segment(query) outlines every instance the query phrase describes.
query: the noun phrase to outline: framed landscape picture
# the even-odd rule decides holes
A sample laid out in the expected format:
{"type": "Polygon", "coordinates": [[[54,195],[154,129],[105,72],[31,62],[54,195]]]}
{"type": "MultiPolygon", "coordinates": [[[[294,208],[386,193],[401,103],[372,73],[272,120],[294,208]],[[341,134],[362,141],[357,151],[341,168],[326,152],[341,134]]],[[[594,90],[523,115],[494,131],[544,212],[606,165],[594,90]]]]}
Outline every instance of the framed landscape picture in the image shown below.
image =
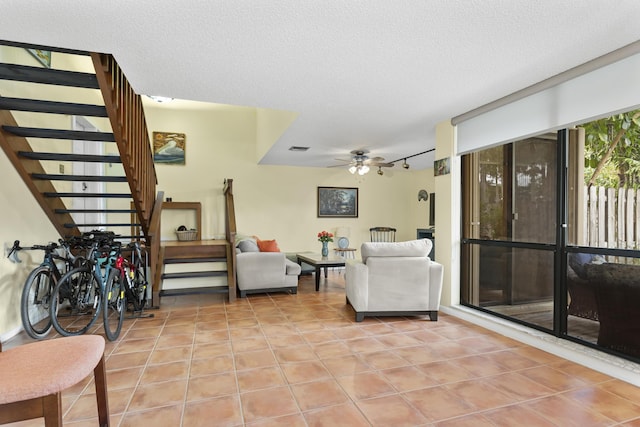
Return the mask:
{"type": "Polygon", "coordinates": [[[185,163],[186,135],[183,133],[153,132],[153,141],[154,163],[184,165],[185,163]]]}
{"type": "Polygon", "coordinates": [[[358,188],[338,187],[317,187],[317,201],[318,217],[349,218],[358,218],[358,188]]]}

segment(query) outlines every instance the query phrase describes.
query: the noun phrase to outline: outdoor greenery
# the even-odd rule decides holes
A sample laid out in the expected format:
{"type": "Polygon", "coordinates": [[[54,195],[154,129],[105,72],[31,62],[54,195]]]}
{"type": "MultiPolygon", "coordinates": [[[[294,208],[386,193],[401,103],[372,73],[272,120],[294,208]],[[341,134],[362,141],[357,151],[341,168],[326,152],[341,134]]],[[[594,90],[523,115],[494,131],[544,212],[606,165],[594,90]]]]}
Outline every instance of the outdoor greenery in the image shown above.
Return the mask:
{"type": "Polygon", "coordinates": [[[593,185],[611,188],[640,188],[640,110],[635,110],[619,114],[582,125],[585,130],[585,185],[593,185]]]}

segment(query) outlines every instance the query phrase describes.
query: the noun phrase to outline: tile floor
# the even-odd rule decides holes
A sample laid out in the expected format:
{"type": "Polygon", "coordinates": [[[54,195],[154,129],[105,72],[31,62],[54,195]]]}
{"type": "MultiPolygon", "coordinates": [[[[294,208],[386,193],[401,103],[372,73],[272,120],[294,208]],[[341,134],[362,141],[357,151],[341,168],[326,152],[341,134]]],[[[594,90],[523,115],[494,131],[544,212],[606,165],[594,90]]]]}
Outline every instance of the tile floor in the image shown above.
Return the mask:
{"type": "MultiPolygon", "coordinates": [[[[321,283],[320,293],[314,291],[313,276],[301,276],[298,295],[254,295],[229,304],[219,295],[164,297],[153,319],[128,320],[118,341],[106,344],[111,426],[193,427],[198,426],[529,426],[640,426],[640,388],[594,371],[441,313],[437,323],[424,318],[367,318],[363,323],[355,323],[352,310],[345,303],[343,274],[334,270],[321,283]]],[[[89,378],[63,395],[65,426],[97,426],[93,384],[89,378]]],[[[30,340],[20,335],[6,343],[7,349],[30,340]]],[[[43,426],[42,420],[19,423],[14,426],[43,426]]]]}

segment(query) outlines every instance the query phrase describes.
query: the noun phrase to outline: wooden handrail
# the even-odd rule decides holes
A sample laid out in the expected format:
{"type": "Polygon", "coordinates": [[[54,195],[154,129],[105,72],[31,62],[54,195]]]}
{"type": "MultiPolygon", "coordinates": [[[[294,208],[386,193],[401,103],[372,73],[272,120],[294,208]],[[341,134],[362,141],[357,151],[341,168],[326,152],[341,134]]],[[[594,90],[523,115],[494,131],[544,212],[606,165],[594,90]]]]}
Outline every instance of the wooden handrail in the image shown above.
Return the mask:
{"type": "Polygon", "coordinates": [[[149,227],[149,231],[146,236],[147,248],[148,246],[150,261],[150,277],[152,280],[152,295],[154,303],[159,303],[159,285],[161,280],[162,266],[163,261],[161,258],[161,221],[164,192],[159,191],[153,205],[152,213],[149,227]]]}
{"type": "Polygon", "coordinates": [[[136,94],[112,55],[96,53],[90,53],[116,142],[118,147],[138,218],[145,236],[150,234],[151,218],[154,209],[157,178],[144,112],[140,95],[136,94]]]}
{"type": "Polygon", "coordinates": [[[227,269],[231,272],[232,288],[230,287],[229,291],[230,301],[232,293],[235,298],[236,288],[236,262],[235,239],[237,228],[236,230],[235,211],[233,193],[233,179],[225,179],[223,191],[225,198],[225,233],[226,239],[229,243],[229,255],[227,262],[227,269]]]}

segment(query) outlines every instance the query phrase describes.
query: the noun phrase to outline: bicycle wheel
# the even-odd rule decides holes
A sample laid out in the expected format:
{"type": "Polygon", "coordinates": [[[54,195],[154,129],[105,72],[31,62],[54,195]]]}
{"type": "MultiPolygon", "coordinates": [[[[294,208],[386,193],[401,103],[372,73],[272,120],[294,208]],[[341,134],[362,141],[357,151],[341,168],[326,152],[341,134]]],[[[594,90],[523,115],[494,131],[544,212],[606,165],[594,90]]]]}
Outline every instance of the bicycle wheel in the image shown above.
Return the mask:
{"type": "Polygon", "coordinates": [[[89,265],[76,268],[64,275],[56,285],[52,294],[50,309],[51,320],[55,329],[60,335],[69,336],[84,334],[95,322],[102,307],[102,294],[99,279],[94,275],[93,268],[89,265]]]}
{"type": "Polygon", "coordinates": [[[38,339],[42,339],[48,334],[51,329],[51,319],[49,313],[49,308],[52,289],[55,285],[51,270],[48,266],[43,265],[34,269],[27,278],[24,285],[21,300],[21,317],[23,326],[25,331],[31,338],[38,339]]]}
{"type": "Polygon", "coordinates": [[[124,314],[126,310],[126,299],[123,278],[120,270],[113,268],[110,272],[105,288],[105,293],[103,299],[104,306],[103,311],[104,328],[107,338],[111,341],[117,339],[121,331],[124,319],[124,314]]]}
{"type": "Polygon", "coordinates": [[[140,312],[145,308],[146,302],[146,296],[147,282],[145,272],[143,266],[135,266],[133,270],[128,273],[134,277],[130,280],[131,285],[130,294],[128,299],[131,300],[134,312],[140,312]]]}

